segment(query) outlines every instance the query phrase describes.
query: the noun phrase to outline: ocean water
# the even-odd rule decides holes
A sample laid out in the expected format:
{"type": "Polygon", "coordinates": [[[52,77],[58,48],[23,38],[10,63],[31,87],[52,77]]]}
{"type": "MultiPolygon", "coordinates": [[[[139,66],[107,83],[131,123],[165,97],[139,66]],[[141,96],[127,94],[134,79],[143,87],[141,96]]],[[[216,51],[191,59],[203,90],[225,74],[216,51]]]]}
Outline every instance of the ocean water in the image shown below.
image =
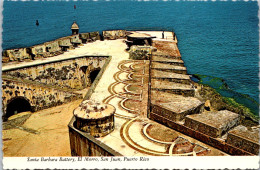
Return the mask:
{"type": "Polygon", "coordinates": [[[81,32],[99,31],[113,29],[141,29],[160,30],[158,29],[173,30],[177,35],[178,41],[178,45],[189,74],[195,74],[204,75],[208,77],[214,77],[224,81],[227,85],[228,92],[222,94],[229,97],[240,96],[236,100],[252,109],[258,115],[259,92],[258,85],[259,81],[258,74],[259,70],[258,61],[259,42],[258,13],[258,6],[257,2],[234,2],[230,1],[226,2],[191,2],[159,1],[155,2],[119,1],[113,2],[99,1],[95,2],[91,1],[61,2],[56,1],[52,2],[48,1],[34,2],[18,2],[4,1],[3,20],[3,40],[2,49],[25,47],[30,46],[63,37],[71,34],[70,26],[74,20],[78,23],[81,32]],[[40,24],[37,28],[34,22],[38,19],[40,24]]]}

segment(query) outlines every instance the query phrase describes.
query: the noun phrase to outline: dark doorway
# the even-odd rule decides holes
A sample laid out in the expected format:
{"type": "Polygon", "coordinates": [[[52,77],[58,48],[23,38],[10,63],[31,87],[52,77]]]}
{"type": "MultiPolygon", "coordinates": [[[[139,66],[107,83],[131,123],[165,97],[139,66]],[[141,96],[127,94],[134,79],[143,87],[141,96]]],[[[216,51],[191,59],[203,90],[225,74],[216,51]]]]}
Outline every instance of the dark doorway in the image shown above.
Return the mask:
{"type": "Polygon", "coordinates": [[[18,113],[27,111],[31,111],[31,107],[30,103],[24,98],[22,97],[19,97],[15,98],[10,102],[9,103],[7,106],[7,108],[5,118],[6,119],[11,116],[18,113]]]}
{"type": "Polygon", "coordinates": [[[93,83],[99,73],[100,69],[98,69],[93,71],[90,73],[91,84],[92,83],[93,83]]]}
{"type": "Polygon", "coordinates": [[[80,70],[83,71],[83,72],[85,75],[88,67],[88,66],[84,66],[80,67],[80,70]]]}

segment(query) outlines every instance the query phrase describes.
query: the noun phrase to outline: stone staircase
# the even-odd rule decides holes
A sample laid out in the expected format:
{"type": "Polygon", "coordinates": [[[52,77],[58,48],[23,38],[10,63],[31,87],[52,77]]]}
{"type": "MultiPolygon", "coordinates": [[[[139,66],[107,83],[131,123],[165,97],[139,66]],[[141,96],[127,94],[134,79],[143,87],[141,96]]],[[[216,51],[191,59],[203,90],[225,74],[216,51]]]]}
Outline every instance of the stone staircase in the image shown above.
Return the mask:
{"type": "Polygon", "coordinates": [[[164,55],[161,53],[157,55],[155,51],[151,58],[151,68],[150,66],[151,74],[151,100],[150,115],[158,115],[166,117],[172,121],[183,122],[186,115],[199,113],[203,110],[204,102],[202,102],[198,99],[194,97],[195,93],[195,89],[193,86],[189,75],[187,75],[187,71],[183,61],[180,56],[172,56],[164,55]]]}
{"type": "Polygon", "coordinates": [[[226,110],[218,111],[204,111],[204,103],[193,85],[189,75],[187,75],[187,71],[183,61],[181,60],[181,56],[169,56],[155,53],[151,56],[150,73],[151,77],[150,96],[150,112],[148,117],[153,120],[163,124],[174,129],[182,131],[186,134],[208,143],[208,141],[216,141],[209,145],[212,145],[231,154],[243,154],[241,155],[253,154],[257,155],[259,152],[259,127],[252,130],[240,125],[240,116],[237,114],[226,110]]]}

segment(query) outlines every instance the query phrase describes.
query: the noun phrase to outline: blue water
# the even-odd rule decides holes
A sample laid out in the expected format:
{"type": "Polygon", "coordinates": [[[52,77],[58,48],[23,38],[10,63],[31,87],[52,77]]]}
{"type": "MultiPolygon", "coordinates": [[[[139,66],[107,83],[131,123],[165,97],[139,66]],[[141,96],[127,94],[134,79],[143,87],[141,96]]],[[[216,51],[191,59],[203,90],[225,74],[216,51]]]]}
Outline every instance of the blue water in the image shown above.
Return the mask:
{"type": "Polygon", "coordinates": [[[165,2],[161,1],[157,2],[145,2],[127,1],[107,2],[103,1],[93,2],[74,1],[68,2],[15,2],[5,1],[3,13],[3,49],[25,47],[56,39],[71,34],[70,26],[75,19],[80,27],[80,32],[100,31],[111,29],[142,29],[146,28],[155,29],[163,29],[174,30],[179,41],[178,45],[189,74],[198,74],[218,77],[224,79],[230,89],[237,93],[248,95],[259,104],[258,96],[259,92],[258,85],[259,81],[258,74],[259,69],[258,64],[259,39],[258,24],[258,6],[257,2],[185,2],[165,2]],[[38,19],[40,24],[37,28],[34,22],[38,19]],[[76,11],[74,8],[74,3],[76,6],[76,11]]]}

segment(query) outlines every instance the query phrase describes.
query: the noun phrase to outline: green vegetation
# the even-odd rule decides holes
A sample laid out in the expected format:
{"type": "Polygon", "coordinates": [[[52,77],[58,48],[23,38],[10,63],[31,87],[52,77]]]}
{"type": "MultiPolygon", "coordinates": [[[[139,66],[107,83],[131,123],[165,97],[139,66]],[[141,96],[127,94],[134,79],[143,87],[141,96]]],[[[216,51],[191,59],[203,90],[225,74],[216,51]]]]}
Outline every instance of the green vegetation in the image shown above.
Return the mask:
{"type": "Polygon", "coordinates": [[[254,99],[250,98],[250,96],[238,93],[229,88],[228,86],[223,79],[215,77],[195,74],[197,75],[192,76],[199,80],[197,81],[201,87],[200,93],[201,97],[205,100],[210,100],[211,102],[212,107],[216,110],[229,110],[238,114],[242,115],[242,124],[249,126],[255,125],[257,124],[259,120],[258,111],[259,105],[254,99]]]}

